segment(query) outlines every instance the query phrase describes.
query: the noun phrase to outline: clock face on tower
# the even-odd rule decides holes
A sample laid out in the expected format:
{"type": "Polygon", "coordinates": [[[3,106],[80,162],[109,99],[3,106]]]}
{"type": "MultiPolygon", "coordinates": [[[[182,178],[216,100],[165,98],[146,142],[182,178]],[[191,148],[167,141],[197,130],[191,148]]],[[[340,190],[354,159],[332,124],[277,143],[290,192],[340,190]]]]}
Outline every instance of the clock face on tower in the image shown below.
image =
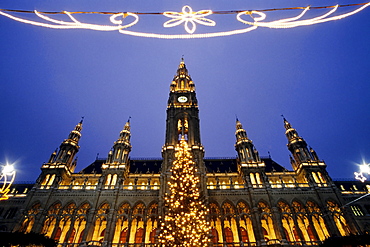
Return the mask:
{"type": "Polygon", "coordinates": [[[178,96],[178,100],[180,103],[184,103],[188,101],[187,97],[185,96],[180,96],[179,98],[178,96]]]}

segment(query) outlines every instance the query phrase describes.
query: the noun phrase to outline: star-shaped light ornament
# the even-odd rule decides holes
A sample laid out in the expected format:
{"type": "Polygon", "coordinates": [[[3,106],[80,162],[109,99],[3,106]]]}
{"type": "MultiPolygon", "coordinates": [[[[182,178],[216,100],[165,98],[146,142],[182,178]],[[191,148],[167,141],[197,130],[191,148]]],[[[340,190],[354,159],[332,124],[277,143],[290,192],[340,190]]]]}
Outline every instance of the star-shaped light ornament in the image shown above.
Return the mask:
{"type": "Polygon", "coordinates": [[[190,34],[194,33],[196,29],[196,23],[207,26],[215,26],[216,22],[212,20],[203,17],[213,14],[212,10],[202,10],[195,12],[194,13],[191,7],[186,5],[182,8],[182,12],[174,12],[168,11],[163,13],[163,15],[172,19],[167,21],[162,25],[165,27],[173,27],[181,24],[184,23],[185,30],[190,34]]]}
{"type": "Polygon", "coordinates": [[[360,182],[365,182],[367,179],[363,174],[362,172],[354,172],[355,178],[357,180],[362,181],[360,182]]]}

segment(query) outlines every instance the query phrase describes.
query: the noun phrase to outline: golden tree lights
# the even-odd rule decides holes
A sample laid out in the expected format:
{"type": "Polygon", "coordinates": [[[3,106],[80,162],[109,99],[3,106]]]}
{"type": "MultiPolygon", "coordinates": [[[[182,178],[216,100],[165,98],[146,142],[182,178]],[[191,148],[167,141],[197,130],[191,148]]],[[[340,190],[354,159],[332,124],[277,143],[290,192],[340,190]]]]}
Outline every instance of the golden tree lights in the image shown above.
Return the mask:
{"type": "Polygon", "coordinates": [[[209,234],[210,230],[209,224],[206,220],[206,215],[208,214],[208,210],[200,197],[199,186],[200,180],[197,174],[197,169],[188,150],[188,145],[183,137],[175,149],[175,159],[172,165],[171,171],[171,177],[168,183],[169,192],[165,196],[165,209],[163,218],[160,226],[160,230],[157,242],[157,247],[196,247],[207,246],[210,242],[209,234]]]}

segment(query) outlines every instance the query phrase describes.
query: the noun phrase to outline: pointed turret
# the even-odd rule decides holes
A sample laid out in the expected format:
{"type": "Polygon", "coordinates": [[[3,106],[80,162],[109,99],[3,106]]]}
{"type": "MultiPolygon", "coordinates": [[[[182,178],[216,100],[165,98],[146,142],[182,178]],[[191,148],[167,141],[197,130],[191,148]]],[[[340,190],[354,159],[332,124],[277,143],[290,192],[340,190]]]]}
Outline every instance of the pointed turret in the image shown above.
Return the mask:
{"type": "Polygon", "coordinates": [[[248,138],[247,134],[243,127],[241,123],[237,118],[236,120],[236,131],[235,133],[236,137],[236,141],[235,148],[237,152],[241,163],[260,162],[260,158],[258,153],[254,146],[252,141],[248,138]]]}
{"type": "Polygon", "coordinates": [[[184,62],[184,61],[183,57],[180,63],[176,74],[170,86],[170,91],[173,92],[194,92],[195,90],[195,86],[191,78],[188,73],[188,71],[184,62]]]}
{"type": "Polygon", "coordinates": [[[58,154],[54,156],[54,153],[51,155],[55,157],[54,161],[51,159],[49,163],[54,163],[61,164],[65,165],[70,168],[73,173],[74,165],[72,165],[75,156],[79,150],[80,146],[78,144],[81,137],[81,133],[83,121],[83,117],[82,120],[75,126],[74,130],[71,131],[67,139],[64,140],[60,145],[58,154]]]}
{"type": "Polygon", "coordinates": [[[131,136],[130,127],[130,118],[129,118],[121,132],[117,140],[114,144],[108,155],[108,158],[106,162],[103,166],[104,169],[111,168],[125,168],[128,164],[129,153],[130,153],[132,147],[130,141],[131,136]]]}
{"type": "Polygon", "coordinates": [[[236,130],[235,134],[236,138],[235,150],[237,151],[238,155],[238,169],[244,179],[246,184],[251,188],[259,187],[260,188],[268,186],[265,182],[267,181],[265,173],[265,164],[260,158],[258,152],[255,148],[253,142],[248,138],[246,130],[243,127],[240,121],[236,117],[236,130]]]}
{"type": "Polygon", "coordinates": [[[288,141],[287,145],[289,150],[292,153],[293,159],[290,155],[290,162],[293,168],[297,173],[297,181],[300,183],[311,183],[312,186],[320,186],[318,187],[326,186],[331,180],[326,170],[326,165],[324,161],[320,160],[315,151],[310,147],[308,148],[306,141],[298,135],[298,133],[286,119],[282,116],[284,121],[285,133],[287,137],[288,141]]]}
{"type": "Polygon", "coordinates": [[[69,134],[68,138],[63,141],[59,148],[59,152],[57,148],[51,155],[48,162],[43,164],[41,168],[42,172],[39,177],[38,182],[40,186],[45,186],[42,188],[47,188],[55,186],[64,180],[69,180],[77,164],[77,158],[75,157],[80,147],[78,144],[81,137],[81,132],[82,128],[83,118],[82,119],[69,134]]]}
{"type": "Polygon", "coordinates": [[[287,145],[289,150],[292,154],[296,163],[299,164],[303,162],[312,161],[318,161],[318,158],[314,150],[311,147],[311,151],[308,149],[306,141],[301,137],[298,134],[298,133],[287,120],[283,117],[284,122],[284,126],[286,130],[285,134],[288,140],[288,144],[287,145]]]}

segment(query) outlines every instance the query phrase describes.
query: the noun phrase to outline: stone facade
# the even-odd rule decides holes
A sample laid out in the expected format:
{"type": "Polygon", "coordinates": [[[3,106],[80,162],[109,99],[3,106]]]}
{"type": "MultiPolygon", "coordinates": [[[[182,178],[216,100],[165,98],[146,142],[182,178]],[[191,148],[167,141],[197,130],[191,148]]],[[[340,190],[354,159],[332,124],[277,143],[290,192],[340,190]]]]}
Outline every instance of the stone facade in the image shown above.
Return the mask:
{"type": "Polygon", "coordinates": [[[108,159],[98,159],[78,173],[74,172],[76,164],[75,156],[79,149],[82,126],[82,120],[41,168],[41,173],[35,184],[15,184],[10,194],[10,199],[0,202],[0,230],[7,231],[13,230],[42,233],[58,241],[62,245],[74,246],[87,245],[112,246],[154,246],[159,227],[160,216],[163,215],[164,195],[168,189],[166,185],[170,177],[170,170],[174,157],[174,148],[182,136],[186,139],[191,153],[199,171],[201,198],[209,208],[209,214],[211,246],[303,246],[316,245],[331,236],[342,236],[362,233],[369,230],[370,203],[366,196],[370,189],[370,184],[351,181],[332,181],[326,170],[326,165],[298,134],[289,122],[284,118],[284,125],[288,142],[288,148],[292,155],[290,162],[292,166],[291,172],[267,157],[260,157],[239,120],[236,120],[236,157],[228,158],[205,158],[200,136],[198,105],[193,81],[189,75],[184,62],[182,61],[171,84],[168,102],[166,126],[166,136],[161,159],[130,159],[131,144],[130,121],[126,123],[108,155],[108,159]],[[360,200],[352,202],[362,196],[360,200]]]}

